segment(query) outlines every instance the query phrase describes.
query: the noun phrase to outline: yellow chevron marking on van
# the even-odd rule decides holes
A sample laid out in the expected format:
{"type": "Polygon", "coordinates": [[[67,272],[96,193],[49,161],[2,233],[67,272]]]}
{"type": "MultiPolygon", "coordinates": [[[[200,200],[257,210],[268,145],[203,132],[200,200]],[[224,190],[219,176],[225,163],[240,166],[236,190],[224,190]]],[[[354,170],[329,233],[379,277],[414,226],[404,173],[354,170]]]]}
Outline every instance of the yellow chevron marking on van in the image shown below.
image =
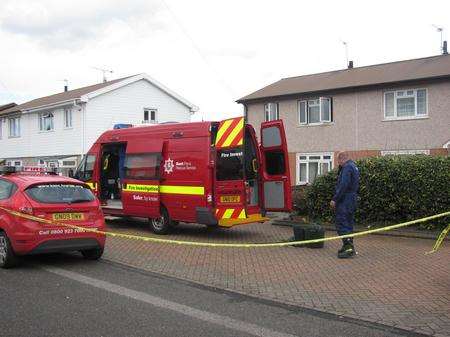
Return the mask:
{"type": "Polygon", "coordinates": [[[218,144],[218,143],[226,131],[229,127],[233,120],[234,119],[229,119],[231,120],[226,120],[219,129],[216,138],[216,144],[218,144]]]}
{"type": "Polygon", "coordinates": [[[240,213],[238,217],[240,219],[245,219],[246,217],[246,213],[244,208],[240,213]]]}
{"type": "Polygon", "coordinates": [[[226,209],[226,210],[223,215],[222,218],[223,219],[227,219],[231,218],[232,215],[234,211],[234,209],[226,209]]]}
{"type": "Polygon", "coordinates": [[[242,132],[243,132],[244,123],[244,119],[242,117],[239,122],[227,138],[223,144],[222,147],[228,147],[239,133],[242,132]]]}

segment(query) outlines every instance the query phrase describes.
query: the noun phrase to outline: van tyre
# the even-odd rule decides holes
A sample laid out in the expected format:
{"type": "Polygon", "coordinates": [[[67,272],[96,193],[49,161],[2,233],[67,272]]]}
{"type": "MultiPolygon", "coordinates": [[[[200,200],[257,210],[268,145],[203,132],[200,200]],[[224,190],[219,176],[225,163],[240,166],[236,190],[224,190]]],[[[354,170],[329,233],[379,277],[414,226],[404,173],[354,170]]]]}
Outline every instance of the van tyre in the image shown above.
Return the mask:
{"type": "Polygon", "coordinates": [[[166,208],[162,207],[164,208],[161,208],[161,216],[158,218],[154,218],[150,219],[151,228],[152,230],[155,234],[164,235],[169,233],[171,229],[173,220],[171,220],[168,212],[166,208]]]}
{"type": "Polygon", "coordinates": [[[5,232],[0,232],[0,268],[4,268],[4,269],[13,267],[17,265],[18,259],[15,255],[11,246],[10,241],[5,232]]]}
{"type": "Polygon", "coordinates": [[[102,257],[104,250],[103,248],[93,248],[95,249],[83,250],[81,252],[82,256],[87,260],[98,260],[102,257]]]}

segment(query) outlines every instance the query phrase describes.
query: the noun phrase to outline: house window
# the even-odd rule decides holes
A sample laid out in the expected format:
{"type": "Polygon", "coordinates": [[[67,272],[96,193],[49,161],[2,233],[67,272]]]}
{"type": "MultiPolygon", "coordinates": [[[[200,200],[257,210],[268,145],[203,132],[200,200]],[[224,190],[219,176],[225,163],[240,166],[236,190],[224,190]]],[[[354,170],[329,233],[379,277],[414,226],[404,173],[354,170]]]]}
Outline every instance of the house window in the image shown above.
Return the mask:
{"type": "Polygon", "coordinates": [[[13,166],[18,167],[22,166],[22,161],[20,160],[8,160],[10,161],[6,161],[6,166],[13,166]]]}
{"type": "Polygon", "coordinates": [[[156,124],[157,122],[157,109],[149,109],[145,108],[144,111],[144,116],[143,123],[146,124],[150,123],[151,124],[156,124]]]}
{"type": "Polygon", "coordinates": [[[427,150],[390,150],[388,151],[381,151],[381,155],[383,156],[394,155],[419,155],[417,154],[425,155],[429,155],[431,151],[427,150]]]}
{"type": "Polygon", "coordinates": [[[384,93],[384,113],[385,119],[391,119],[418,118],[426,116],[428,115],[427,106],[427,93],[426,89],[410,89],[406,90],[390,91],[384,93]]]}
{"type": "Polygon", "coordinates": [[[39,130],[42,131],[50,131],[54,129],[54,117],[52,113],[41,113],[43,114],[39,114],[39,130]]]}
{"type": "Polygon", "coordinates": [[[332,153],[316,153],[312,154],[297,154],[297,161],[296,165],[297,169],[297,184],[309,184],[313,183],[316,177],[325,174],[330,171],[333,167],[333,157],[332,153]]]}
{"type": "Polygon", "coordinates": [[[14,118],[9,118],[9,137],[20,137],[20,117],[12,117],[14,118]]]}
{"type": "Polygon", "coordinates": [[[278,103],[268,103],[264,105],[265,118],[265,122],[266,121],[278,120],[279,118],[278,103]]]}
{"type": "Polygon", "coordinates": [[[312,124],[319,124],[333,121],[332,120],[332,109],[331,98],[324,97],[320,97],[320,98],[308,100],[303,100],[298,102],[298,114],[299,124],[303,125],[312,124]]]}
{"type": "Polygon", "coordinates": [[[72,128],[72,109],[68,108],[70,109],[64,109],[64,127],[67,128],[72,128]]]}

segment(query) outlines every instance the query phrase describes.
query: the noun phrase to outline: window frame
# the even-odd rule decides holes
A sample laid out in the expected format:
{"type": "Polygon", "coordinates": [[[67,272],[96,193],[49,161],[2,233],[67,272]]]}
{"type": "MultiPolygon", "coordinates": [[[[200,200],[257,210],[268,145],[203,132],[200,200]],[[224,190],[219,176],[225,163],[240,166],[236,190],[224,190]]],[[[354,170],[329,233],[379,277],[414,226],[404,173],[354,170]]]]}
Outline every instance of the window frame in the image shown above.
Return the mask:
{"type": "MultiPolygon", "coordinates": [[[[418,88],[409,88],[392,90],[384,91],[383,94],[383,116],[385,121],[397,120],[420,119],[424,118],[428,118],[429,114],[429,110],[428,89],[426,88],[420,87],[418,88]],[[402,116],[398,117],[397,106],[398,93],[403,92],[407,92],[409,91],[413,91],[414,103],[414,115],[402,116]],[[425,114],[418,114],[417,93],[420,89],[425,91],[425,114]],[[386,105],[387,102],[386,99],[387,94],[394,94],[394,116],[387,116],[386,105]]],[[[412,97],[407,95],[406,97],[412,97]]]]}
{"type": "Polygon", "coordinates": [[[64,120],[64,129],[72,129],[73,127],[73,109],[71,108],[66,108],[63,110],[64,120]],[[67,118],[70,116],[70,119],[67,118]],[[70,122],[70,123],[67,122],[71,121],[70,122]]]}
{"type": "Polygon", "coordinates": [[[158,113],[158,109],[156,108],[144,108],[143,111],[144,115],[143,117],[142,124],[158,124],[158,117],[157,119],[158,113]],[[151,118],[152,112],[154,112],[154,119],[151,118]],[[146,112],[148,114],[148,118],[146,121],[145,116],[146,118],[146,112]]]}
{"type": "Polygon", "coordinates": [[[279,119],[279,103],[277,102],[269,102],[264,104],[264,120],[265,122],[277,120],[279,119]],[[270,119],[270,115],[273,113],[269,107],[269,111],[267,108],[268,107],[272,106],[272,105],[275,107],[275,119],[270,119]]]}
{"type": "Polygon", "coordinates": [[[47,112],[45,113],[39,113],[38,116],[38,122],[39,132],[50,132],[54,131],[54,113],[52,112],[47,112]],[[48,130],[44,128],[44,122],[46,118],[51,118],[51,129],[48,129],[48,130]]]}
{"type": "Polygon", "coordinates": [[[296,153],[296,185],[310,185],[309,178],[309,163],[313,162],[317,162],[319,171],[317,176],[324,174],[321,172],[322,168],[321,164],[327,163],[329,164],[329,168],[328,172],[334,169],[334,152],[319,152],[317,153],[296,153]],[[300,178],[301,177],[300,172],[300,163],[306,163],[306,181],[301,181],[300,178]],[[309,157],[313,157],[316,156],[320,156],[321,158],[317,160],[309,160],[309,157]],[[324,159],[325,156],[329,156],[331,159],[324,159]],[[299,159],[304,156],[308,159],[299,159]]]}
{"type": "Polygon", "coordinates": [[[381,156],[388,156],[407,155],[430,155],[430,150],[421,149],[423,150],[418,149],[415,149],[411,150],[385,150],[381,151],[381,156]]]}
{"type": "Polygon", "coordinates": [[[10,138],[20,138],[21,136],[21,127],[20,123],[21,119],[21,116],[15,116],[13,117],[9,117],[8,119],[9,137],[10,138]],[[11,121],[16,120],[18,120],[17,125],[14,123],[15,126],[14,130],[17,131],[17,135],[16,133],[12,134],[11,121]],[[16,125],[17,126],[17,130],[16,127],[16,125]]]}
{"type": "Polygon", "coordinates": [[[330,95],[329,97],[325,96],[319,97],[306,99],[302,99],[297,101],[297,111],[298,125],[303,126],[310,126],[328,124],[333,122],[332,105],[332,98],[330,95]],[[310,105],[308,101],[318,101],[319,109],[319,122],[310,123],[309,110],[310,105]],[[329,101],[329,120],[323,120],[322,117],[323,113],[322,108],[324,99],[329,101]],[[306,121],[304,122],[301,121],[301,105],[303,102],[305,105],[305,113],[306,121]]]}

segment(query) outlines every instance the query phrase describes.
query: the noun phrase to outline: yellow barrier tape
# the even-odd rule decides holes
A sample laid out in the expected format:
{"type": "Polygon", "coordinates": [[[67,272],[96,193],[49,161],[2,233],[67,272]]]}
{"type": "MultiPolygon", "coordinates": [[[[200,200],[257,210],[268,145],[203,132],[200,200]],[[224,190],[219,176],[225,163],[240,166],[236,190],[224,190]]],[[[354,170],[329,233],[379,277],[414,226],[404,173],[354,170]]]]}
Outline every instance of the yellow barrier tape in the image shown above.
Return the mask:
{"type": "Polygon", "coordinates": [[[450,230],[450,223],[441,233],[438,238],[431,252],[425,253],[428,254],[435,253],[441,246],[445,238],[448,234],[450,230]]]}
{"type": "MultiPolygon", "coordinates": [[[[345,238],[357,237],[380,232],[396,229],[416,224],[425,222],[450,215],[450,211],[398,224],[351,234],[303,241],[278,242],[272,243],[215,243],[188,241],[184,241],[141,236],[119,233],[100,231],[96,229],[88,228],[64,223],[60,223],[10,210],[2,207],[0,207],[3,210],[13,215],[38,222],[43,223],[83,230],[86,232],[91,232],[108,236],[145,241],[180,245],[204,247],[242,248],[257,248],[282,247],[296,245],[302,245],[337,240],[345,238]]],[[[441,244],[445,236],[441,235],[438,240],[441,239],[441,244]]],[[[439,248],[440,244],[436,247],[439,248]]]]}

